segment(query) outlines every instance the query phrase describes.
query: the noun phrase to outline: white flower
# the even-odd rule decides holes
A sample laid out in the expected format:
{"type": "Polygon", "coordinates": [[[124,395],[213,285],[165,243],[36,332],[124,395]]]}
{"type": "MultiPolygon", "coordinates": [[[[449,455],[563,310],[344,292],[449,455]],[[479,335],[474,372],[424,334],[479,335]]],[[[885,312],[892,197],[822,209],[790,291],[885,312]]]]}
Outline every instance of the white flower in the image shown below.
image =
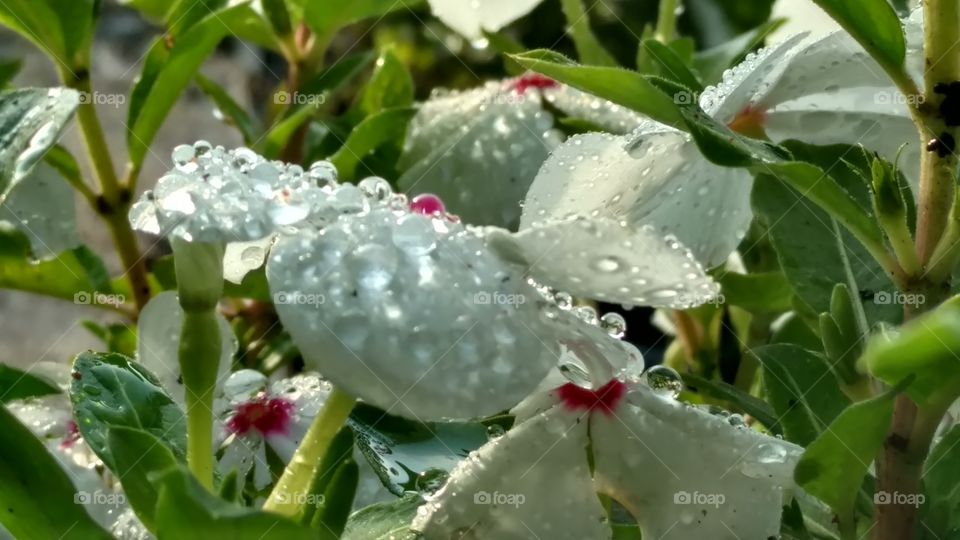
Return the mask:
{"type": "Polygon", "coordinates": [[[496,32],[533,10],[543,0],[428,0],[434,15],[455,31],[472,40],[479,40],[483,38],[483,32],[496,32]]]}
{"type": "MultiPolygon", "coordinates": [[[[632,134],[621,136],[593,133],[573,137],[551,154],[534,181],[525,200],[520,231],[539,223],[571,215],[622,221],[634,228],[649,226],[661,234],[672,234],[709,268],[723,263],[741,241],[752,218],[749,200],[753,177],[746,170],[716,166],[703,158],[690,135],[654,121],[645,121],[632,134]]],[[[798,139],[826,143],[860,143],[892,160],[902,145],[909,142],[902,156],[907,172],[919,160],[919,150],[906,105],[883,72],[848,34],[838,32],[813,42],[798,36],[748,57],[746,61],[725,74],[723,82],[702,92],[698,103],[712,118],[744,134],[765,134],[773,140],[798,139]]],[[[696,99],[691,93],[679,92],[675,100],[696,99]]]]}
{"type": "MultiPolygon", "coordinates": [[[[566,358],[589,377],[576,384],[553,375],[544,383],[544,388],[515,409],[518,423],[503,436],[476,450],[453,471],[447,484],[421,507],[411,527],[427,539],[468,538],[520,539],[534,537],[557,539],[611,538],[607,514],[595,493],[607,495],[626,508],[638,522],[644,538],[673,539],[706,538],[766,538],[779,536],[780,513],[792,482],[792,468],[803,449],[674,400],[677,381],[650,371],[642,380],[633,376],[643,368],[638,354],[629,360],[609,350],[601,358],[576,355],[566,358]]],[[[666,368],[655,368],[661,375],[666,368]]]]}
{"type": "Polygon", "coordinates": [[[489,82],[480,87],[462,92],[437,91],[420,108],[410,124],[403,154],[398,166],[404,172],[397,184],[407,194],[435,193],[468,223],[476,225],[493,225],[516,229],[521,211],[520,204],[539,168],[564,137],[554,126],[554,117],[547,104],[569,116],[587,120],[592,124],[616,133],[626,133],[637,127],[642,119],[637,114],[611,102],[594,97],[538,74],[530,73],[518,78],[489,82]]]}

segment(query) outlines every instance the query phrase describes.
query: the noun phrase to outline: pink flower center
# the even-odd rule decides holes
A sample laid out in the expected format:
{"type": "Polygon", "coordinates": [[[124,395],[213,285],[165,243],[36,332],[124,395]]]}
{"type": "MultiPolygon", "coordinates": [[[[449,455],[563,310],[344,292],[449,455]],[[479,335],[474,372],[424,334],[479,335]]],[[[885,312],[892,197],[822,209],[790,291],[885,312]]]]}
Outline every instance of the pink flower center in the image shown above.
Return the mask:
{"type": "Polygon", "coordinates": [[[81,435],[79,431],[78,426],[75,421],[71,419],[67,424],[67,432],[59,444],[60,449],[65,450],[70,448],[81,439],[81,435]]]}
{"type": "Polygon", "coordinates": [[[536,73],[529,73],[520,77],[513,82],[511,88],[518,94],[524,94],[529,88],[543,89],[559,87],[559,83],[543,75],[536,73]]]}
{"type": "Polygon", "coordinates": [[[240,435],[244,435],[254,430],[262,436],[288,433],[293,416],[295,407],[294,403],[289,400],[262,395],[250,401],[242,403],[235,408],[234,414],[227,423],[228,432],[240,435]]]}
{"type": "Polygon", "coordinates": [[[412,212],[425,215],[441,215],[445,214],[445,206],[441,199],[437,196],[432,194],[422,194],[414,197],[409,204],[409,207],[412,212]]]}
{"type": "Polygon", "coordinates": [[[627,389],[626,384],[617,379],[612,379],[600,388],[593,390],[584,388],[572,383],[568,383],[558,388],[557,392],[560,399],[568,410],[574,411],[585,410],[592,412],[598,410],[608,416],[612,415],[625,394],[627,389]]]}

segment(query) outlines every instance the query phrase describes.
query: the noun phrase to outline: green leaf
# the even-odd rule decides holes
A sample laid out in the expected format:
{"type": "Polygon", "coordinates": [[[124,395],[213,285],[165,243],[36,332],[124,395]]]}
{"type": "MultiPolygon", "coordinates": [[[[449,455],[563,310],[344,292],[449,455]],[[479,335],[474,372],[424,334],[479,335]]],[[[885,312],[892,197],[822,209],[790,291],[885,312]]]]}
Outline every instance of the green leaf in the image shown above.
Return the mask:
{"type": "Polygon", "coordinates": [[[277,157],[286,145],[289,140],[303,124],[307,122],[317,113],[320,103],[320,101],[313,105],[304,105],[291,110],[291,113],[275,124],[268,131],[263,137],[257,147],[261,154],[269,158],[273,158],[277,157]]]}
{"type": "Polygon", "coordinates": [[[934,537],[951,538],[960,527],[960,492],[957,488],[960,484],[960,454],[957,450],[960,446],[960,426],[953,426],[935,446],[926,460],[923,475],[924,493],[926,500],[921,519],[923,524],[933,532],[934,537]]]}
{"type": "Polygon", "coordinates": [[[869,467],[882,447],[892,418],[894,403],[898,388],[883,395],[854,404],[840,413],[822,434],[808,446],[796,466],[794,475],[796,482],[808,492],[826,503],[837,513],[841,520],[849,520],[860,489],[869,467]]]}
{"type": "MultiPolygon", "coordinates": [[[[55,14],[56,13],[65,47],[65,54],[68,61],[69,70],[77,70],[89,67],[89,50],[92,42],[95,19],[100,7],[101,0],[44,0],[55,14]]],[[[36,0],[37,5],[42,0],[36,0]]]]}
{"type": "Polygon", "coordinates": [[[82,321],[82,325],[89,331],[103,342],[106,347],[107,352],[113,352],[122,354],[129,357],[135,356],[137,338],[135,328],[123,323],[118,323],[101,325],[93,321],[82,321]]]}
{"type": "Polygon", "coordinates": [[[934,310],[912,320],[902,326],[898,332],[882,332],[871,339],[861,360],[863,366],[874,376],[890,384],[894,384],[909,376],[915,376],[914,382],[907,388],[908,395],[920,406],[946,406],[960,396],[960,363],[957,359],[960,352],[960,297],[954,297],[934,310]]]}
{"type": "Polygon", "coordinates": [[[748,53],[762,45],[767,36],[782,26],[787,21],[783,19],[773,19],[720,45],[697,53],[694,58],[694,67],[706,84],[714,84],[720,82],[724,71],[740,63],[748,53]]]}
{"type": "Polygon", "coordinates": [[[0,405],[0,430],[4,435],[4,441],[0,448],[0,522],[15,538],[28,539],[40,539],[53,538],[65,540],[109,540],[113,537],[98,526],[86,511],[83,505],[77,504],[77,493],[68,475],[44,445],[4,407],[0,405]]]}
{"type": "Polygon", "coordinates": [[[183,412],[159,383],[155,376],[142,367],[121,354],[85,352],[77,356],[73,365],[73,376],[70,395],[79,431],[94,452],[115,471],[117,466],[110,451],[107,438],[109,429],[117,427],[127,427],[145,431],[163,441],[179,459],[185,457],[186,441],[186,420],[183,412]]]}
{"type": "Polygon", "coordinates": [[[726,401],[735,406],[742,412],[755,418],[773,433],[777,434],[781,433],[782,429],[773,408],[762,400],[745,392],[734,386],[724,382],[711,380],[685,372],[682,376],[684,382],[691,390],[703,395],[726,401]]]}
{"type": "Polygon", "coordinates": [[[589,65],[616,66],[617,62],[603,47],[591,29],[588,14],[583,8],[582,0],[562,0],[561,4],[568,26],[567,30],[574,42],[580,62],[589,65]]]}
{"type": "Polygon", "coordinates": [[[409,491],[434,490],[438,487],[436,483],[446,477],[446,473],[473,450],[488,442],[487,429],[480,423],[435,423],[425,424],[388,415],[376,408],[359,403],[353,411],[349,424],[355,431],[357,447],[366,458],[383,483],[390,491],[399,496],[409,491]]]}
{"type": "Polygon", "coordinates": [[[785,275],[781,272],[765,272],[750,274],[741,274],[733,272],[725,272],[719,278],[725,303],[746,309],[751,312],[765,312],[776,313],[790,310],[793,292],[785,275]]]}
{"type": "Polygon", "coordinates": [[[0,61],[0,88],[5,89],[9,86],[13,78],[19,73],[22,66],[22,61],[18,59],[14,60],[8,60],[0,61]]]}
{"type": "Polygon", "coordinates": [[[779,424],[787,439],[804,447],[823,433],[826,428],[851,402],[841,390],[836,377],[832,372],[826,359],[821,355],[792,344],[777,344],[751,349],[763,368],[763,381],[767,399],[772,406],[779,424]]]}
{"type": "Polygon", "coordinates": [[[0,132],[5,134],[0,146],[0,199],[6,195],[13,186],[27,176],[48,150],[57,143],[63,128],[72,117],[79,104],[79,95],[76,91],[60,88],[28,88],[0,92],[0,132]]]}
{"type": "Polygon", "coordinates": [[[613,102],[645,115],[659,122],[681,129],[686,129],[684,122],[671,96],[664,93],[647,78],[639,73],[620,68],[579,65],[560,54],[549,50],[539,49],[510,57],[527,69],[541,73],[558,81],[593,95],[613,102]]]}
{"type": "Polygon", "coordinates": [[[655,39],[646,39],[640,45],[646,52],[649,58],[657,65],[660,76],[678,83],[695,92],[703,91],[703,85],[697,77],[674,50],[655,39]]]}
{"type": "Polygon", "coordinates": [[[0,364],[0,403],[6,403],[11,401],[60,393],[60,390],[55,383],[44,377],[32,374],[4,364],[0,364]]]}
{"type": "Polygon", "coordinates": [[[57,69],[64,69],[70,65],[67,49],[62,30],[59,25],[57,14],[46,0],[4,0],[0,5],[0,24],[16,32],[34,44],[42,52],[52,59],[57,69]]]}
{"type": "Polygon", "coordinates": [[[229,32],[231,25],[239,25],[252,14],[249,4],[239,4],[208,15],[178,36],[172,49],[167,54],[162,42],[157,42],[148,53],[143,74],[134,89],[128,116],[128,130],[127,143],[130,160],[134,167],[140,166],[159,128],[174,104],[204,61],[215,49],[218,44],[229,32]]]}
{"type": "Polygon", "coordinates": [[[309,1],[305,4],[303,18],[307,25],[325,42],[339,29],[368,18],[382,17],[394,11],[413,9],[421,4],[423,0],[415,0],[400,2],[393,0],[328,0],[323,2],[309,1]]]}
{"type": "Polygon", "coordinates": [[[375,69],[360,99],[359,108],[365,117],[390,108],[405,108],[413,105],[414,95],[414,82],[406,67],[393,50],[388,49],[381,54],[377,60],[375,69]]]}
{"type": "Polygon", "coordinates": [[[840,379],[845,386],[870,385],[865,376],[856,369],[857,359],[861,356],[869,331],[860,300],[852,297],[846,284],[836,284],[831,299],[831,308],[829,312],[820,314],[820,327],[824,350],[840,379]]]}
{"type": "Polygon", "coordinates": [[[904,35],[900,20],[892,6],[885,0],[813,0],[856,39],[877,61],[886,66],[899,67],[903,65],[906,54],[906,47],[904,35]]]}
{"type": "Polygon", "coordinates": [[[311,523],[312,528],[324,531],[324,536],[334,540],[341,538],[352,508],[359,480],[359,468],[356,462],[350,459],[337,468],[330,482],[324,495],[324,505],[321,512],[316,513],[311,523]]]}
{"type": "MultiPolygon", "coordinates": [[[[337,433],[316,469],[309,489],[308,496],[313,496],[315,503],[304,505],[302,514],[296,520],[301,523],[308,524],[313,520],[316,514],[321,521],[327,504],[331,499],[327,499],[324,495],[333,482],[333,480],[339,469],[349,461],[352,461],[354,441],[352,428],[342,427],[337,433]]],[[[350,497],[352,503],[353,496],[351,492],[350,497]]]]}
{"type": "Polygon", "coordinates": [[[351,515],[346,525],[342,540],[413,540],[418,537],[409,528],[418,508],[424,502],[419,495],[413,494],[390,502],[371,505],[351,515]]]}
{"type": "MultiPolygon", "coordinates": [[[[19,247],[19,253],[13,254],[16,248],[6,251],[9,245],[2,248],[5,252],[0,257],[0,288],[25,291],[103,308],[111,307],[110,303],[93,302],[95,292],[105,292],[102,287],[103,263],[94,253],[84,246],[62,253],[53,259],[40,262],[32,262],[28,260],[29,244],[19,247]]],[[[121,301],[120,297],[113,297],[110,299],[121,301]]]]}
{"type": "Polygon", "coordinates": [[[175,4],[169,0],[118,0],[119,4],[131,7],[135,9],[142,14],[145,18],[150,19],[155,22],[161,22],[165,20],[171,9],[175,4]]]}
{"type": "Polygon", "coordinates": [[[287,10],[286,0],[261,0],[263,10],[275,34],[280,38],[288,36],[292,33],[292,25],[289,11],[287,10]]]}
{"type": "Polygon", "coordinates": [[[388,143],[398,143],[405,138],[408,123],[415,113],[415,108],[385,109],[366,118],[358,124],[338,151],[328,159],[336,166],[341,178],[345,180],[355,179],[358,174],[357,168],[364,158],[380,147],[388,143]]]}
{"type": "Polygon", "coordinates": [[[261,128],[256,120],[248,113],[246,109],[234,100],[221,85],[203,76],[198,74],[195,80],[198,86],[214,103],[227,120],[239,130],[243,138],[244,144],[251,145],[257,140],[261,132],[261,128]]]}
{"type": "Polygon", "coordinates": [[[193,540],[227,539],[236,540],[316,540],[319,533],[315,530],[301,526],[285,518],[265,512],[227,502],[205,490],[185,468],[177,468],[152,478],[159,490],[159,497],[156,514],[157,536],[162,539],[193,540]]]}
{"type": "Polygon", "coordinates": [[[76,248],[81,245],[77,230],[75,203],[75,191],[56,170],[44,161],[38,165],[21,181],[12,186],[0,207],[0,222],[8,223],[26,235],[30,243],[32,256],[37,259],[49,259],[64,251],[76,248]]]}
{"type": "Polygon", "coordinates": [[[157,487],[150,482],[151,476],[176,466],[180,463],[166,444],[158,438],[143,430],[122,426],[113,426],[108,429],[107,442],[109,453],[113,459],[113,472],[122,484],[124,494],[138,517],[148,530],[155,531],[157,526],[154,520],[158,497],[157,487]]]}
{"type": "MultiPolygon", "coordinates": [[[[853,236],[837,224],[826,211],[809,202],[787,181],[769,174],[760,174],[755,181],[751,201],[754,212],[774,246],[781,266],[804,310],[814,317],[831,310],[831,297],[834,286],[839,283],[846,284],[853,296],[861,301],[869,325],[883,321],[900,321],[903,307],[883,302],[878,293],[892,294],[896,289],[882,268],[853,236]]],[[[869,166],[860,159],[859,148],[843,145],[819,147],[789,142],[788,147],[795,157],[830,169],[831,176],[865,213],[870,203],[866,185],[853,169],[843,164],[841,159],[858,168],[869,166]]]]}

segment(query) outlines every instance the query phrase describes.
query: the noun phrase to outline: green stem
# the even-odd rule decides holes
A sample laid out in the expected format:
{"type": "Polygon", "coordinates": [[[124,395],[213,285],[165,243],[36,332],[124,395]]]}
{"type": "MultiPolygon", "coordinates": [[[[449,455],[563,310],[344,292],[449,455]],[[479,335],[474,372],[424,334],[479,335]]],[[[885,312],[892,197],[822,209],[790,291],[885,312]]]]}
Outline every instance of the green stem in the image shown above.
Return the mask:
{"type": "Polygon", "coordinates": [[[656,39],[662,43],[667,44],[674,40],[676,33],[676,24],[679,0],[661,0],[660,2],[657,23],[655,33],[656,39]]]}
{"type": "Polygon", "coordinates": [[[202,485],[211,491],[213,486],[213,402],[221,350],[219,325],[215,309],[197,312],[185,311],[183,321],[179,351],[179,362],[185,389],[185,398],[187,411],[187,459],[188,467],[202,485]]]}
{"type": "Polygon", "coordinates": [[[337,433],[347,420],[357,399],[338,388],[334,387],[322,409],[313,421],[302,442],[263,506],[264,510],[292,518],[298,515],[309,501],[308,494],[315,471],[322,460],[337,433]]]}

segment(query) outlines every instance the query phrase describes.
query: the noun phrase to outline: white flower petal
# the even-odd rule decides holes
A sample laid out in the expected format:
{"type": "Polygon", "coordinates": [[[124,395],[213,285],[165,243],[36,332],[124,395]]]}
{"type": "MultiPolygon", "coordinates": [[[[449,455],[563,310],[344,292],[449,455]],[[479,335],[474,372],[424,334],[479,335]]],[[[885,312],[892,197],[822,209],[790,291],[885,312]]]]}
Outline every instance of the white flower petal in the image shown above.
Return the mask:
{"type": "Polygon", "coordinates": [[[542,91],[544,98],[552,105],[567,115],[576,118],[584,119],[612,133],[623,134],[629,133],[640,126],[644,121],[644,117],[627,108],[597,97],[566,85],[559,85],[555,88],[547,88],[542,91]]]}
{"type": "Polygon", "coordinates": [[[752,216],[749,204],[749,194],[752,187],[751,175],[741,169],[722,167],[710,163],[704,158],[688,135],[654,122],[648,122],[628,137],[618,137],[597,133],[580,135],[571,139],[554,152],[542,168],[528,193],[521,222],[521,230],[538,221],[560,218],[573,214],[607,217],[636,226],[651,225],[663,234],[671,234],[691,249],[698,260],[710,267],[721,264],[736,248],[745,233],[752,216]]]}
{"type": "Polygon", "coordinates": [[[588,218],[576,216],[567,220],[534,225],[514,234],[494,230],[489,233],[491,244],[506,258],[526,266],[528,273],[540,282],[581,297],[627,304],[683,309],[712,301],[719,293],[719,286],[708,276],[689,250],[676,240],[658,233],[649,225],[637,228],[627,226],[607,218],[588,218]]]}
{"type": "Polygon", "coordinates": [[[146,192],[130,211],[130,221],[135,229],[150,233],[181,238],[187,241],[212,242],[247,241],[261,239],[282,228],[290,226],[329,210],[331,199],[330,191],[322,189],[318,183],[327,183],[331,164],[323,162],[314,164],[306,174],[298,165],[269,162],[246,147],[228,151],[220,147],[211,148],[204,140],[191,145],[181,145],[174,149],[171,157],[177,166],[161,178],[152,192],[146,192]]]}
{"type": "Polygon", "coordinates": [[[419,510],[411,526],[429,540],[447,540],[451,538],[517,540],[532,538],[549,538],[553,540],[609,539],[611,534],[603,508],[594,492],[587,463],[587,421],[558,407],[519,425],[479,449],[454,469],[447,484],[419,510]]]}
{"type": "MultiPolygon", "coordinates": [[[[178,355],[183,316],[176,292],[172,291],[165,291],[151,299],[141,312],[138,323],[137,361],[155,374],[163,387],[177,403],[183,405],[185,389],[181,379],[178,355]]],[[[221,337],[221,352],[215,396],[219,396],[223,383],[228,376],[233,357],[238,347],[237,340],[228,322],[218,314],[221,337]]]]}
{"type": "Polygon", "coordinates": [[[483,36],[483,31],[495,32],[532,11],[542,0],[465,0],[428,0],[434,15],[455,31],[472,40],[480,40],[483,36]]]}
{"type": "Polygon", "coordinates": [[[295,413],[287,433],[267,436],[267,442],[276,453],[285,463],[289,463],[314,419],[326,402],[332,389],[332,385],[314,373],[303,373],[274,382],[270,388],[270,396],[284,398],[294,403],[295,413]]]}
{"type": "Polygon", "coordinates": [[[420,110],[411,123],[404,153],[398,166],[404,171],[397,184],[407,194],[434,193],[442,198],[450,211],[470,224],[515,227],[520,214],[520,203],[542,163],[561,140],[561,135],[553,127],[553,116],[542,108],[538,94],[534,92],[521,95],[500,83],[489,83],[485,87],[465,92],[455,92],[430,100],[420,110]]]}
{"type": "Polygon", "coordinates": [[[708,538],[722,540],[774,538],[779,536],[781,508],[785,501],[785,492],[792,484],[792,469],[803,449],[784,441],[763,435],[747,428],[731,426],[724,418],[658,395],[644,385],[636,385],[613,417],[592,414],[590,431],[593,442],[595,470],[594,477],[598,490],[611,496],[626,507],[640,523],[644,538],[673,539],[708,538]]]}
{"type": "Polygon", "coordinates": [[[502,411],[519,402],[539,382],[556,358],[536,337],[547,318],[535,300],[538,294],[513,268],[500,260],[486,245],[483,238],[459,224],[378,206],[369,212],[341,219],[322,230],[301,230],[296,236],[280,237],[266,266],[279,317],[311,367],[351,394],[397,414],[425,419],[468,418],[502,411]]]}
{"type": "Polygon", "coordinates": [[[239,285],[245,276],[250,272],[259,268],[264,264],[269,250],[275,238],[274,234],[261,239],[244,242],[231,242],[226,244],[224,253],[223,266],[223,279],[239,285]]]}

